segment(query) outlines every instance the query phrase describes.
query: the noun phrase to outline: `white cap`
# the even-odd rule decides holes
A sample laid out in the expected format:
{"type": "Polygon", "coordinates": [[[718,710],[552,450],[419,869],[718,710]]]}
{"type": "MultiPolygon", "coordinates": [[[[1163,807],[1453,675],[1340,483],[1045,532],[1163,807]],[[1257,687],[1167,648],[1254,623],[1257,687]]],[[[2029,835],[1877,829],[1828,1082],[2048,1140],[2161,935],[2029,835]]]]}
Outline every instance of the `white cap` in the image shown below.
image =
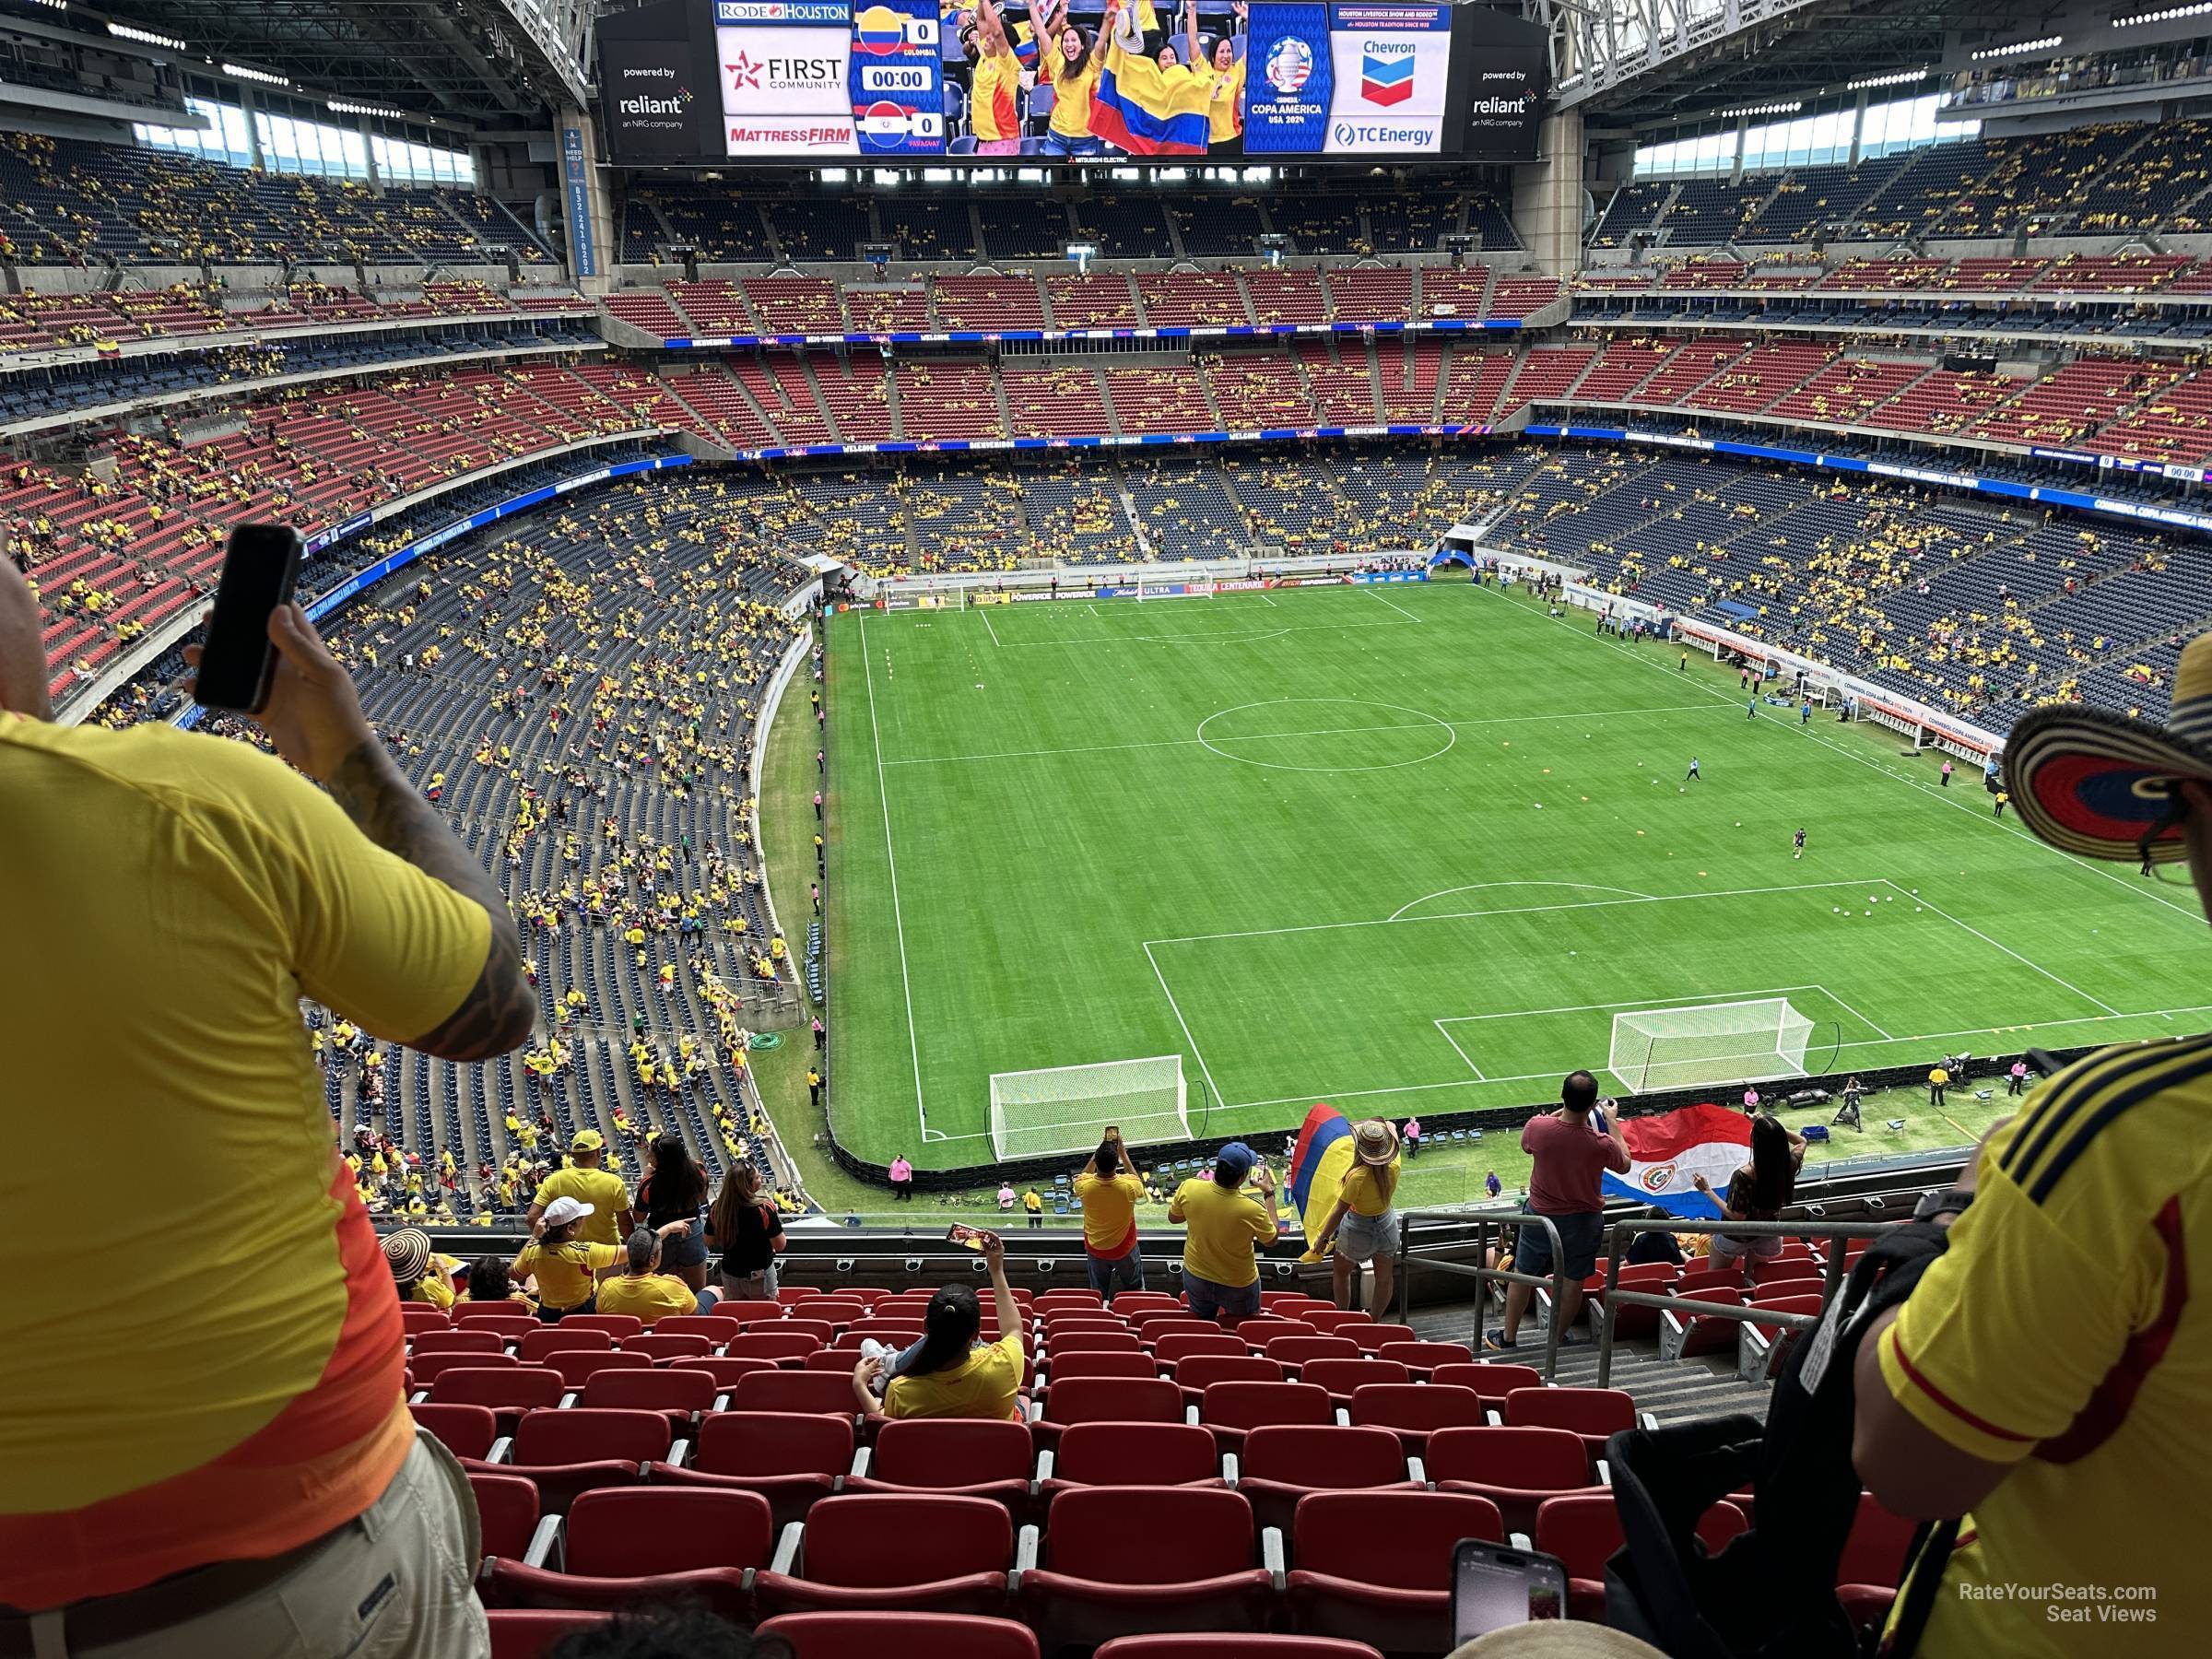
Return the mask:
{"type": "Polygon", "coordinates": [[[548,1229],[557,1228],[592,1215],[596,1210],[594,1206],[571,1197],[563,1196],[555,1198],[547,1206],[543,1215],[544,1225],[548,1229]]]}

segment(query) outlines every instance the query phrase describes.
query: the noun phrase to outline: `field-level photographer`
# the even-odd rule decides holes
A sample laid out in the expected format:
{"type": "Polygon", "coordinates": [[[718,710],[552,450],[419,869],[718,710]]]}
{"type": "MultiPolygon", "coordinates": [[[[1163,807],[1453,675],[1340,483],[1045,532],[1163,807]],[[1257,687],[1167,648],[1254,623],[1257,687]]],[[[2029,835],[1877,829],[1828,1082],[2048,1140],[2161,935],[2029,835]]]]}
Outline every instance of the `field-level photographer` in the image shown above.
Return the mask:
{"type": "Polygon", "coordinates": [[[0,1653],[174,1659],[263,1653],[481,1655],[489,1639],[471,1586],[477,1524],[467,1480],[449,1454],[416,1430],[402,1397],[403,1333],[392,1273],[332,1135],[332,1119],[298,1006],[311,996],[371,1033],[452,1059],[484,1059],[523,1041],[533,1020],[512,921],[486,872],[402,776],[364,718],[351,684],[296,606],[273,612],[267,627],[280,657],[261,725],[289,767],[251,747],[150,722],[122,731],[51,724],[39,607],[22,574],[0,557],[0,1031],[11,1154],[0,1177],[0,1232],[22,1257],[34,1241],[82,1232],[84,1184],[53,1176],[95,1159],[103,1208],[146,1242],[128,1270],[17,1277],[0,1374],[0,1653]]]}
{"type": "MultiPolygon", "coordinates": [[[[1893,1512],[1934,1520],[1892,1612],[1892,1624],[1928,1655],[2174,1653],[2201,1643],[2212,1606],[2194,1524],[2212,1484],[2212,1439],[2204,1434],[2212,1331],[2191,1290],[2212,1281],[2212,1037],[2197,1036],[2109,1048],[2061,1071],[1985,1139],[1959,1193],[1936,1204],[1951,1217],[1947,1246],[1896,1312],[1882,1317],[1857,1349],[1854,1462],[1864,1482],[1893,1512]]],[[[2182,653],[2171,719],[2164,727],[2070,704],[2030,711],[2012,731],[2005,770],[2024,824],[2062,851],[2193,877],[2198,908],[2212,917],[2212,636],[2199,636],[2182,653]]],[[[2142,926],[2167,925],[2190,893],[2182,882],[2115,897],[2142,926]]]]}

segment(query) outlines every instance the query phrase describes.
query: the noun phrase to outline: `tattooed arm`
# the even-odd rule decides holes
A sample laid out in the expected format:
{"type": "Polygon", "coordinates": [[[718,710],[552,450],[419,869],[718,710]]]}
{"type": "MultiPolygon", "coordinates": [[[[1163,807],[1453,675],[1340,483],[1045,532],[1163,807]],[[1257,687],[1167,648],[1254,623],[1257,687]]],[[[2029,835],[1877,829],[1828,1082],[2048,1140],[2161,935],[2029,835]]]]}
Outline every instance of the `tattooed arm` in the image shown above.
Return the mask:
{"type": "MultiPolygon", "coordinates": [[[[429,1031],[399,1040],[420,1052],[453,1060],[478,1060],[507,1052],[527,1039],[535,1018],[530,987],[522,971],[518,935],[509,908],[487,871],[400,771],[364,716],[348,674],[331,655],[300,606],[292,604],[272,613],[268,632],[280,655],[268,704],[257,719],[282,757],[325,786],[330,795],[367,839],[481,908],[489,921],[489,944],[480,973],[457,1007],[429,1031]]],[[[186,655],[196,664],[196,647],[186,655]]]]}

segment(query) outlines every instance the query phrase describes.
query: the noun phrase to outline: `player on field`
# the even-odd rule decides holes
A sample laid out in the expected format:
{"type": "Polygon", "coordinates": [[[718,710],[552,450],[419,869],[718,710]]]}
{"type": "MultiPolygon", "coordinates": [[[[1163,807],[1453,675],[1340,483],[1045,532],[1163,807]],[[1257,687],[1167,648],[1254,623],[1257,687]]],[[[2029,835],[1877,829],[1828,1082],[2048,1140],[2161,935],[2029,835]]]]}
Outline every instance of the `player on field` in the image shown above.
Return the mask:
{"type": "Polygon", "coordinates": [[[1805,849],[1806,835],[1805,829],[1801,827],[1795,830],[1793,840],[1794,852],[1793,855],[1794,859],[1801,859],[1805,849]]]}
{"type": "Polygon", "coordinates": [[[1690,760],[1688,771],[1686,775],[1686,781],[1701,781],[1699,759],[1694,754],[1690,760]]]}

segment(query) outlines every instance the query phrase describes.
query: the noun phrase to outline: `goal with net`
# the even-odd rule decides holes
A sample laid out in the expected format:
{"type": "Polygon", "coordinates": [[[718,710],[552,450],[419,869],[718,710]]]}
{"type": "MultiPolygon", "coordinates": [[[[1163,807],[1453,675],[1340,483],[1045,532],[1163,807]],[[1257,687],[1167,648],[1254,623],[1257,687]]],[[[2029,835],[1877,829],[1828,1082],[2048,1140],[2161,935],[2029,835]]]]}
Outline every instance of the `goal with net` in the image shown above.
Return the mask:
{"type": "Polygon", "coordinates": [[[990,1136],[999,1160],[1095,1150],[1107,1125],[1117,1125],[1128,1146],[1189,1139],[1186,1088],[1180,1053],[1159,1057],[994,1074],[990,1079],[990,1136]]]}
{"type": "Polygon", "coordinates": [[[1608,1069],[1631,1093],[1803,1076],[1807,1043],[1815,1024],[1782,997],[1626,1012],[1614,1016],[1608,1069]]]}

